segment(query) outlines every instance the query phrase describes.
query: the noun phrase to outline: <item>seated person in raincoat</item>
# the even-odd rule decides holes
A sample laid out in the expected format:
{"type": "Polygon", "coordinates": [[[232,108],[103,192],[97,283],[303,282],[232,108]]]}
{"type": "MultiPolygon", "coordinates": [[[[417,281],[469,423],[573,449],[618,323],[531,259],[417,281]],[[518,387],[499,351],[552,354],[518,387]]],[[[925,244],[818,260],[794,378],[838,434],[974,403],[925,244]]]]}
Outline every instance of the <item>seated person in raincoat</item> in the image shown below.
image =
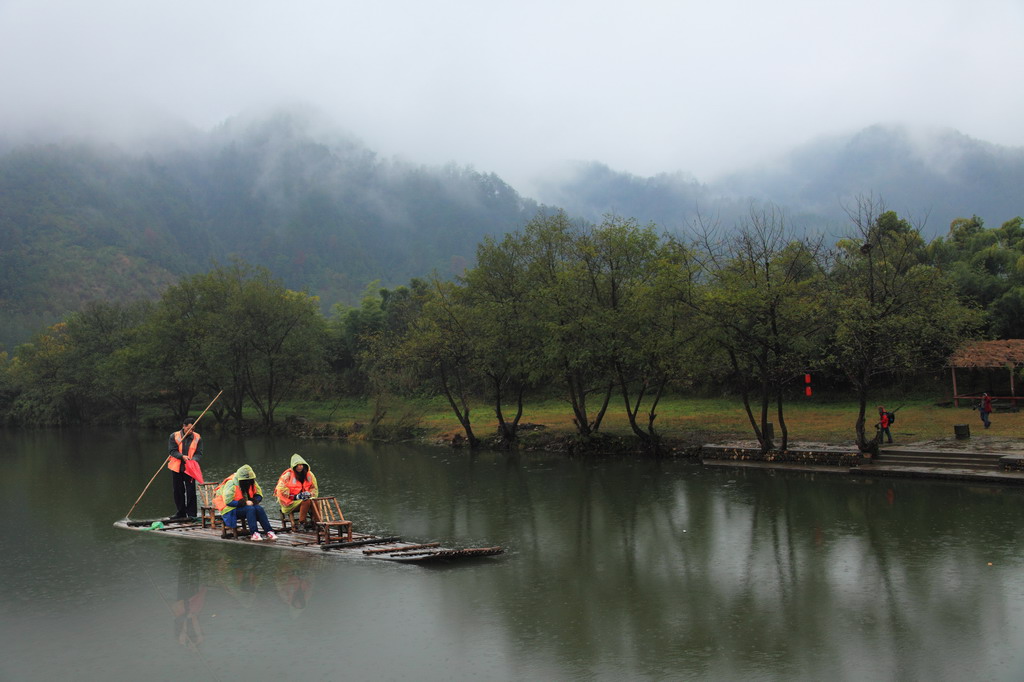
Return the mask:
{"type": "Polygon", "coordinates": [[[213,503],[216,510],[221,514],[225,527],[234,528],[240,515],[246,519],[252,541],[259,541],[263,539],[257,531],[257,521],[264,530],[268,540],[277,540],[266,512],[260,504],[263,498],[261,488],[257,482],[253,469],[247,464],[239,468],[236,473],[226,478],[215,490],[213,503]]]}
{"type": "Polygon", "coordinates": [[[316,478],[309,468],[308,463],[298,454],[293,454],[290,461],[290,468],[285,470],[280,476],[275,489],[275,493],[280,504],[282,515],[298,510],[297,526],[305,526],[309,529],[313,524],[313,518],[311,510],[312,504],[311,499],[318,496],[318,486],[316,478]]]}

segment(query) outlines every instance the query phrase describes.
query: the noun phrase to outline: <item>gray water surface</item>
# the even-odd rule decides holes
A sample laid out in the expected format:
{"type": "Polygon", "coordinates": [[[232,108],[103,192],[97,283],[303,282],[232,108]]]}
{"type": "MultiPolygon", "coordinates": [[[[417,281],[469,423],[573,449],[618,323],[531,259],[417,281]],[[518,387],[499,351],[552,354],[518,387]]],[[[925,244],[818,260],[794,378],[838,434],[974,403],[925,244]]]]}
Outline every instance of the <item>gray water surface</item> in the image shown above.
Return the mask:
{"type": "MultiPolygon", "coordinates": [[[[174,680],[202,678],[337,680],[1024,680],[1024,572],[1019,550],[1024,524],[1024,491],[1014,488],[704,468],[690,463],[607,459],[591,461],[544,454],[471,453],[426,447],[315,442],[276,438],[206,438],[205,478],[218,481],[244,463],[252,464],[267,494],[294,451],[308,459],[325,493],[336,494],[357,530],[455,546],[505,546],[505,555],[436,567],[302,555],[237,541],[207,543],[115,529],[164,458],[166,434],[96,430],[0,433],[6,479],[1,510],[6,523],[0,563],[0,680],[174,680]]],[[[172,512],[169,475],[161,472],[131,518],[155,518],[172,512]]]]}

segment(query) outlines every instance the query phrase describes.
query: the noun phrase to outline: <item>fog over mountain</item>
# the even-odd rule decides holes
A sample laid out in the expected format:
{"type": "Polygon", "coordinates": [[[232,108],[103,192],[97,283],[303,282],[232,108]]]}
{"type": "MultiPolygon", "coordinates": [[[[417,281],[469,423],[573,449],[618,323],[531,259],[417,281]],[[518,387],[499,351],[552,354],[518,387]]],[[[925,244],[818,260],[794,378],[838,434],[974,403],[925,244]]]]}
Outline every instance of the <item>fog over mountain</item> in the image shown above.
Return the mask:
{"type": "Polygon", "coordinates": [[[1024,150],[988,144],[951,131],[927,133],[877,125],[850,136],[815,140],[768,164],[705,181],[685,171],[640,178],[597,162],[553,169],[534,196],[524,196],[495,173],[458,165],[426,166],[384,156],[322,115],[294,109],[261,116],[234,117],[206,132],[181,126],[127,146],[76,138],[17,140],[9,137],[0,149],[0,343],[9,348],[89,301],[152,298],[181,277],[237,257],[268,268],[289,287],[319,295],[326,313],[334,303],[356,304],[370,282],[393,287],[434,272],[453,277],[471,264],[479,241],[520,229],[540,212],[563,208],[573,217],[598,223],[606,212],[653,222],[668,231],[687,230],[699,216],[727,228],[742,222],[752,208],[771,203],[782,209],[793,228],[838,236],[849,226],[842,206],[870,193],[924,227],[928,238],[945,233],[951,220],[976,214],[993,226],[1023,213],[1024,150]]]}
{"type": "Polygon", "coordinates": [[[370,282],[393,287],[435,271],[446,277],[460,273],[473,258],[476,244],[486,235],[500,235],[524,225],[540,208],[494,175],[459,166],[425,167],[381,157],[351,136],[321,127],[320,122],[290,111],[259,118],[231,120],[207,133],[180,135],[148,144],[144,153],[103,144],[74,142],[16,145],[0,154],[0,342],[9,346],[89,301],[152,298],[178,278],[236,258],[268,268],[289,287],[319,295],[326,313],[334,303],[356,304],[370,282]]]}
{"type": "Polygon", "coordinates": [[[318,0],[288,3],[246,0],[143,2],[135,0],[0,0],[0,135],[63,130],[74,136],[102,134],[125,140],[149,137],[177,124],[207,130],[240,113],[306,102],[361,138],[377,154],[435,166],[451,162],[495,173],[523,194],[535,196],[534,177],[562,161],[595,161],[642,178],[684,170],[705,181],[778,155],[821,135],[850,134],[872,123],[949,126],[975,138],[1012,146],[1024,146],[1024,129],[1018,118],[1024,98],[1015,76],[1024,59],[1024,4],[1019,0],[869,0],[848,3],[805,0],[686,2],[663,0],[540,2],[526,0],[345,2],[318,0]]]}
{"type": "Polygon", "coordinates": [[[668,229],[686,229],[699,218],[727,227],[743,221],[752,209],[770,203],[782,208],[793,228],[837,235],[850,227],[845,208],[851,206],[858,196],[874,196],[921,227],[926,238],[944,235],[955,218],[978,215],[994,226],[1024,213],[1024,148],[1012,148],[975,140],[953,130],[913,130],[907,127],[876,125],[851,135],[818,139],[805,144],[772,161],[703,182],[684,172],[643,178],[616,171],[598,162],[563,168],[559,176],[540,185],[535,198],[595,221],[608,212],[654,222],[668,229]]]}

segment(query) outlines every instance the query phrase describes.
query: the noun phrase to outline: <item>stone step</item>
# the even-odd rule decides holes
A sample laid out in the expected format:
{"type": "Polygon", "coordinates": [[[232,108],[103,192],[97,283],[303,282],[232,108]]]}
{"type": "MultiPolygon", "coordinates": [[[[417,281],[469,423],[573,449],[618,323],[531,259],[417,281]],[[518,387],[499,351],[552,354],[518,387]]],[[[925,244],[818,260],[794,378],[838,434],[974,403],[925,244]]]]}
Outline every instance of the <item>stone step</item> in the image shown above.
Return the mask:
{"type": "Polygon", "coordinates": [[[1016,472],[1006,472],[989,469],[980,469],[976,467],[961,469],[950,467],[930,467],[884,466],[879,464],[858,467],[850,469],[850,474],[857,475],[883,477],[940,478],[999,483],[1005,483],[1024,484],[1024,473],[1016,472]]]}
{"type": "Polygon", "coordinates": [[[883,459],[876,462],[877,466],[885,467],[886,466],[899,467],[953,469],[973,469],[981,471],[1000,471],[1001,467],[997,464],[953,461],[917,460],[893,460],[883,459]]]}
{"type": "Polygon", "coordinates": [[[890,455],[895,456],[926,457],[943,458],[952,457],[999,460],[1005,454],[996,452],[977,452],[969,450],[920,450],[909,448],[883,448],[881,451],[882,456],[886,456],[890,455]]]}
{"type": "Polygon", "coordinates": [[[932,451],[928,452],[907,450],[883,450],[876,463],[880,465],[909,466],[942,467],[947,468],[974,468],[999,470],[1001,454],[986,454],[960,451],[938,452],[932,451]]]}

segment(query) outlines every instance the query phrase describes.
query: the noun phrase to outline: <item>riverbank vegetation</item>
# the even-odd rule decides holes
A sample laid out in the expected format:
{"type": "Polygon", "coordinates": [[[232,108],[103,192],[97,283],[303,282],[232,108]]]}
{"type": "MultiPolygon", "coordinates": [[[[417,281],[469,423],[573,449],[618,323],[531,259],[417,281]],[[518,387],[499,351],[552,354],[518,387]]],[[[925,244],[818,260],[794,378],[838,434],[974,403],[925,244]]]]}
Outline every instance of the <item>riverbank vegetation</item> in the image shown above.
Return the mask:
{"type": "Polygon", "coordinates": [[[564,214],[540,215],[519,231],[479,244],[476,264],[456,279],[423,278],[392,289],[369,288],[359,307],[339,307],[324,317],[315,296],[288,290],[265,270],[237,260],[170,285],[156,302],[95,303],[36,336],[0,362],[0,407],[5,423],[17,425],[132,424],[172,425],[222,391],[210,418],[228,430],[304,428],[357,437],[398,439],[450,431],[432,411],[440,401],[462,444],[518,447],[541,427],[570,426],[570,438],[583,451],[615,432],[643,452],[664,452],[667,438],[699,441],[704,433],[747,431],[765,450],[788,447],[791,438],[835,441],[837,433],[850,433],[862,451],[876,451],[873,406],[902,385],[911,386],[939,373],[951,351],[968,338],[1021,335],[1015,301],[1024,300],[1024,233],[1019,219],[990,230],[977,218],[954,223],[948,236],[926,244],[914,226],[869,197],[852,206],[850,234],[834,243],[789,233],[783,215],[771,209],[751,211],[749,220],[726,231],[711,223],[697,223],[692,240],[659,233],[656,227],[609,215],[600,225],[575,223],[564,214]],[[829,410],[804,394],[808,385],[816,393],[849,398],[839,410],[845,429],[822,420],[829,410]],[[355,406],[359,416],[348,420],[342,412],[355,406]],[[730,422],[738,410],[741,427],[730,422]]]}

